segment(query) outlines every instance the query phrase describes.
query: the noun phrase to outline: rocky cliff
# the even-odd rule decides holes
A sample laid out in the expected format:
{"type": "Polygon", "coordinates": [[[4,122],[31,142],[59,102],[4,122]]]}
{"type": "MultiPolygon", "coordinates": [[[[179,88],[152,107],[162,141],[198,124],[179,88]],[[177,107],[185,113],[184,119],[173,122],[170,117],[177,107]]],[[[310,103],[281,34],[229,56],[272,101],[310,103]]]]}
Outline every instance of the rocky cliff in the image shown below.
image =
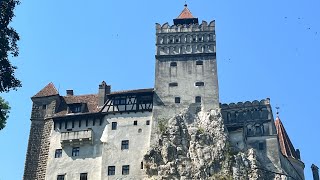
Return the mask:
{"type": "Polygon", "coordinates": [[[228,132],[224,125],[222,117],[219,110],[212,110],[209,112],[192,113],[187,110],[169,119],[158,119],[158,130],[159,136],[158,145],[152,147],[144,157],[144,166],[149,179],[238,179],[274,179],[275,177],[267,177],[261,169],[258,159],[253,149],[249,149],[245,152],[233,152],[228,140],[228,132]]]}

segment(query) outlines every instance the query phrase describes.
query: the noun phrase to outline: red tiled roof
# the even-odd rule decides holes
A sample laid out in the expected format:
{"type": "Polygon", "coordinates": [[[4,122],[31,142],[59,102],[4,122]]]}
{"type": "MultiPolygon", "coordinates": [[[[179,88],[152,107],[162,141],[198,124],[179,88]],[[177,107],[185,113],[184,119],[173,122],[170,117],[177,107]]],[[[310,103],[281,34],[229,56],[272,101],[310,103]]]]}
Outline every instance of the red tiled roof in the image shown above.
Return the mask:
{"type": "Polygon", "coordinates": [[[187,9],[187,5],[185,5],[185,7],[181,13],[177,18],[178,19],[190,19],[194,18],[192,14],[188,8],[187,9]]]}
{"type": "Polygon", "coordinates": [[[295,149],[281,121],[279,117],[277,117],[275,121],[275,124],[279,140],[280,146],[281,151],[283,155],[287,157],[291,157],[297,159],[298,159],[298,157],[296,153],[295,149]]]}
{"type": "Polygon", "coordinates": [[[47,85],[35,95],[34,94],[33,98],[40,97],[45,97],[49,96],[58,95],[58,92],[55,87],[53,83],[51,82],[47,85]]]}
{"type": "Polygon", "coordinates": [[[62,101],[59,109],[57,113],[55,114],[58,116],[62,116],[67,114],[67,108],[68,104],[83,103],[87,104],[88,112],[85,113],[94,113],[99,111],[98,104],[98,95],[96,94],[87,94],[89,95],[71,96],[63,96],[61,97],[63,101],[62,101]]]}

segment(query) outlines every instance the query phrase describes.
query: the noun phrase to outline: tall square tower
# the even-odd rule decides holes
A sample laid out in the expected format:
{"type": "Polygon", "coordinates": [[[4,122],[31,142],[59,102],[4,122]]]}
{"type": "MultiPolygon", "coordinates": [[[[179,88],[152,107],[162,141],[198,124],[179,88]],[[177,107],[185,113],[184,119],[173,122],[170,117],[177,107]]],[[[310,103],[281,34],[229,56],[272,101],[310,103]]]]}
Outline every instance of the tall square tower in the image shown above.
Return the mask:
{"type": "Polygon", "coordinates": [[[204,21],[199,26],[198,19],[194,17],[186,5],[184,9],[178,17],[174,20],[174,25],[171,26],[167,23],[161,25],[156,23],[156,57],[155,84],[154,117],[169,117],[180,112],[183,109],[194,105],[200,107],[204,110],[214,109],[219,107],[219,99],[216,54],[215,21],[208,23],[204,21]]]}

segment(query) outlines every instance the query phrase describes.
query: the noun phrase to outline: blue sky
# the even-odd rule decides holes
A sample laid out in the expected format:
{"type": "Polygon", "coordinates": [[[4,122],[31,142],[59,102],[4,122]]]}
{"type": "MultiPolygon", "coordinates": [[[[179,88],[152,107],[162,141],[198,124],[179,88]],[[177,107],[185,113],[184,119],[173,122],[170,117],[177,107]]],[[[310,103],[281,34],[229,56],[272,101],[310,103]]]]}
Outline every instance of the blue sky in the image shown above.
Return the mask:
{"type": "MultiPolygon", "coordinates": [[[[20,45],[20,56],[11,61],[18,66],[17,75],[22,81],[23,87],[16,91],[0,94],[13,106],[6,128],[0,132],[0,180],[14,180],[22,178],[30,126],[30,118],[32,103],[30,98],[48,83],[53,82],[62,96],[66,89],[74,89],[75,94],[84,94],[97,93],[99,83],[103,80],[112,85],[112,90],[118,90],[153,87],[154,83],[155,47],[155,23],[172,23],[172,19],[177,17],[183,8],[184,1],[178,0],[145,1],[141,0],[132,1],[116,0],[71,1],[61,0],[33,1],[22,1],[22,4],[16,8],[16,17],[12,25],[19,33],[21,37],[20,45]]],[[[312,162],[320,166],[320,137],[319,133],[320,121],[318,106],[320,99],[319,68],[320,52],[320,1],[316,0],[258,0],[248,0],[244,1],[232,0],[221,1],[213,0],[188,1],[188,6],[192,13],[202,21],[216,20],[218,75],[219,77],[220,101],[228,103],[233,102],[259,100],[269,97],[274,111],[276,106],[280,107],[280,117],[295,147],[300,149],[302,158],[306,166],[305,171],[306,179],[312,179],[310,168],[312,162]]]]}

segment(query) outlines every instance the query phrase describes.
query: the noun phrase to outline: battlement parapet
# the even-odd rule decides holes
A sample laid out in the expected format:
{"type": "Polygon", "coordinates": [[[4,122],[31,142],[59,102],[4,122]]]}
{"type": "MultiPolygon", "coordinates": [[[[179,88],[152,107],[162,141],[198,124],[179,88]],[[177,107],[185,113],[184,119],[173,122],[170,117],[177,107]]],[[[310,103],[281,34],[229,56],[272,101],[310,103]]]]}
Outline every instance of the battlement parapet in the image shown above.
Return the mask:
{"type": "Polygon", "coordinates": [[[228,103],[230,104],[223,103],[225,104],[220,104],[220,108],[223,109],[234,109],[249,108],[261,106],[265,106],[270,105],[270,100],[271,99],[267,98],[262,100],[261,101],[255,100],[251,102],[250,101],[234,103],[228,103]]]}
{"type": "Polygon", "coordinates": [[[241,126],[247,123],[252,122],[259,122],[268,121],[272,120],[273,117],[269,98],[259,101],[256,100],[251,102],[250,101],[234,103],[226,104],[220,104],[220,106],[223,118],[227,126],[230,125],[236,126],[235,125],[241,126]]]}
{"type": "Polygon", "coordinates": [[[169,23],[164,23],[166,24],[161,25],[158,23],[156,23],[156,33],[169,33],[186,32],[204,31],[214,31],[215,29],[215,22],[214,20],[209,23],[209,25],[206,21],[202,21],[202,23],[200,24],[179,25],[171,25],[170,27],[169,23]]]}

